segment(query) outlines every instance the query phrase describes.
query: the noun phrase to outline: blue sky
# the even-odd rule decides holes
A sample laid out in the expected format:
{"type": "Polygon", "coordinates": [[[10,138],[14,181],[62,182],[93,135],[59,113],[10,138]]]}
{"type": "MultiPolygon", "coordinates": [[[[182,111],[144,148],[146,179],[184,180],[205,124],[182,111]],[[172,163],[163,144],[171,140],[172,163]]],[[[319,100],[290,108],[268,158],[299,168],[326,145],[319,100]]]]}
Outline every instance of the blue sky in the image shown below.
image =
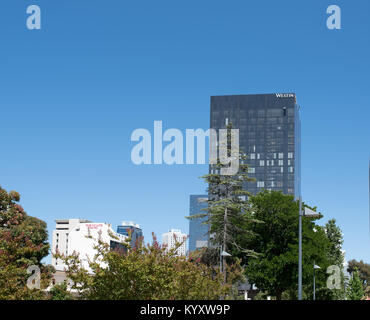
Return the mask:
{"type": "Polygon", "coordinates": [[[135,166],[130,159],[131,148],[135,145],[130,140],[131,132],[137,128],[153,129],[153,120],[162,120],[164,128],[208,128],[210,95],[295,92],[302,110],[302,193],[304,201],[317,207],[325,216],[322,222],[334,217],[343,230],[347,258],[364,259],[370,263],[368,178],[370,115],[368,94],[370,65],[370,2],[366,0],[298,1],[294,0],[268,1],[195,1],[47,0],[2,0],[0,22],[0,109],[1,133],[0,184],[6,189],[19,191],[22,196],[21,203],[28,213],[46,221],[50,232],[58,218],[85,218],[98,222],[109,222],[116,226],[123,220],[132,220],[141,225],[148,241],[153,230],[158,236],[172,227],[188,231],[189,194],[204,193],[205,186],[198,177],[207,172],[207,165],[135,166]],[[32,4],[38,4],[42,11],[42,29],[30,31],[26,27],[26,7],[32,4]],[[342,8],[342,30],[328,30],[326,26],[326,9],[332,3],[342,8]]]}

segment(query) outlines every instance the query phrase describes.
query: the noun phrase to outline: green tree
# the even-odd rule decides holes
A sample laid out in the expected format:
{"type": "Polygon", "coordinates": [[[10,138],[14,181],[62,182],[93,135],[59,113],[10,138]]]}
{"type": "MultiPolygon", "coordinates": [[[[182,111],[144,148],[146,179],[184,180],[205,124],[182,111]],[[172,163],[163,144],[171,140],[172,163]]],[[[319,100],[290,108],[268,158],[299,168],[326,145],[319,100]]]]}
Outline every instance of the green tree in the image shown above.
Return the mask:
{"type": "Polygon", "coordinates": [[[340,270],[340,283],[339,288],[331,289],[326,288],[328,287],[323,287],[319,289],[317,296],[322,299],[339,300],[345,300],[345,277],[343,268],[344,258],[343,251],[342,253],[343,235],[341,229],[336,224],[336,219],[331,219],[326,223],[324,227],[325,233],[329,241],[329,246],[327,254],[329,262],[332,265],[338,266],[340,270]]]}
{"type": "Polygon", "coordinates": [[[347,295],[347,299],[352,300],[361,300],[364,296],[365,293],[363,287],[362,281],[359,275],[358,271],[354,271],[348,283],[347,295]]]}
{"type": "Polygon", "coordinates": [[[347,271],[351,274],[352,274],[356,271],[357,271],[360,278],[361,279],[364,286],[369,286],[370,284],[370,264],[366,263],[362,260],[357,262],[354,258],[353,260],[348,261],[348,266],[347,271]]]}
{"type": "MultiPolygon", "coordinates": [[[[238,172],[234,174],[223,174],[223,170],[229,168],[230,164],[225,164],[219,156],[213,159],[210,169],[210,173],[201,177],[208,185],[208,196],[209,194],[208,207],[205,209],[206,213],[190,216],[186,218],[193,219],[206,218],[204,223],[209,225],[209,233],[212,244],[218,248],[231,253],[232,257],[244,259],[248,256],[257,254],[252,250],[248,249],[247,244],[248,239],[254,235],[246,226],[253,221],[258,222],[251,213],[250,206],[247,200],[250,193],[244,190],[245,183],[255,180],[248,176],[248,166],[245,162],[247,157],[238,149],[239,152],[232,151],[233,142],[235,138],[231,133],[233,129],[231,123],[227,125],[227,137],[226,141],[220,141],[219,148],[226,150],[226,154],[238,164],[238,172]]],[[[204,253],[210,256],[217,251],[219,257],[220,249],[210,252],[209,250],[204,253]]],[[[223,265],[226,266],[226,257],[223,257],[223,265]]],[[[223,278],[226,282],[226,271],[223,278]]]]}
{"type": "Polygon", "coordinates": [[[342,254],[343,235],[341,230],[336,224],[336,220],[334,219],[330,219],[325,225],[325,231],[328,238],[330,242],[330,246],[329,251],[328,253],[330,262],[334,265],[340,266],[342,269],[344,259],[343,252],[342,254]]]}
{"type": "Polygon", "coordinates": [[[57,284],[52,287],[50,291],[50,299],[53,300],[72,300],[73,298],[72,294],[70,293],[68,289],[67,283],[65,280],[63,283],[57,284]]]}
{"type": "Polygon", "coordinates": [[[67,256],[57,253],[55,257],[63,259],[67,266],[67,277],[73,281],[72,288],[77,290],[81,299],[102,300],[165,300],[184,299],[188,300],[199,299],[218,299],[222,295],[227,295],[231,290],[231,284],[222,285],[221,276],[218,271],[199,262],[199,260],[194,261],[185,257],[176,255],[176,248],[169,250],[158,244],[154,236],[152,244],[144,245],[140,243],[132,250],[128,242],[124,243],[128,250],[121,251],[117,250],[112,251],[107,244],[98,239],[95,248],[97,253],[93,260],[89,263],[92,273],[81,267],[81,262],[77,253],[67,256]]]}
{"type": "MultiPolygon", "coordinates": [[[[251,197],[251,201],[254,217],[264,223],[251,223],[248,227],[257,235],[250,241],[249,247],[259,253],[259,257],[249,257],[246,269],[246,275],[250,282],[255,284],[261,290],[271,296],[275,296],[279,300],[283,298],[283,293],[291,299],[297,299],[298,265],[298,219],[299,205],[292,195],[286,195],[276,191],[264,191],[255,196],[251,197]]],[[[313,263],[318,264],[324,271],[330,264],[327,254],[330,244],[324,229],[314,223],[315,218],[304,218],[302,223],[303,239],[302,243],[303,247],[303,280],[305,295],[309,300],[312,296],[313,263]]],[[[318,288],[326,286],[326,273],[319,270],[316,274],[316,284],[318,288]]]]}
{"type": "Polygon", "coordinates": [[[44,297],[41,291],[36,289],[31,290],[27,288],[26,284],[30,274],[27,273],[27,268],[32,265],[38,266],[41,271],[41,288],[47,287],[51,278],[52,268],[42,265],[41,260],[48,254],[49,246],[47,239],[46,223],[36,218],[27,215],[23,208],[17,202],[21,201],[19,193],[12,191],[8,192],[0,187],[0,299],[40,299],[44,297]]]}

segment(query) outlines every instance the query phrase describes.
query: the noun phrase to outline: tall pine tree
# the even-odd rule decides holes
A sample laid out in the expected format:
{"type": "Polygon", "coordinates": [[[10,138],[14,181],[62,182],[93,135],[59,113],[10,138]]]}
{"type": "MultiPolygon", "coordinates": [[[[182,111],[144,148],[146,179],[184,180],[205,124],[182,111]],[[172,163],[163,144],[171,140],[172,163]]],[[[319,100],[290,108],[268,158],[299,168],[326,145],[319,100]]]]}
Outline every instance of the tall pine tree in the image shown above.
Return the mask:
{"type": "MultiPolygon", "coordinates": [[[[248,230],[247,225],[252,222],[260,222],[254,218],[248,199],[250,193],[245,190],[245,183],[255,180],[247,175],[249,167],[246,163],[247,156],[239,150],[238,130],[236,135],[232,134],[232,125],[230,122],[227,126],[226,141],[220,137],[218,145],[219,149],[215,159],[210,159],[210,173],[201,177],[208,185],[208,205],[207,212],[191,216],[186,218],[193,219],[206,218],[204,223],[209,225],[209,233],[211,246],[218,248],[222,251],[226,251],[235,257],[256,256],[255,252],[247,248],[246,244],[248,240],[253,234],[248,230]],[[232,161],[237,162],[239,169],[235,174],[223,174],[230,168],[232,161]],[[225,163],[222,154],[228,156],[231,163],[225,163]],[[237,144],[238,151],[231,150],[237,144]]],[[[223,265],[226,266],[226,258],[224,255],[223,260],[223,265]]],[[[226,272],[224,272],[224,280],[226,280],[226,272]]],[[[211,141],[211,144],[216,142],[211,141]]]]}

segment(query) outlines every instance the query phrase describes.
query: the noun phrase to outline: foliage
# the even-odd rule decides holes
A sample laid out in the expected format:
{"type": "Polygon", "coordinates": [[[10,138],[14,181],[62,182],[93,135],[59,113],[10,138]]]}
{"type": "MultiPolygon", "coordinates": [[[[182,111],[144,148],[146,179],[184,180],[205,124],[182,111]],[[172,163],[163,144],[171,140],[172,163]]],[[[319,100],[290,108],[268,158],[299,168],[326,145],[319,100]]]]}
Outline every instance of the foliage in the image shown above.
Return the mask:
{"type": "Polygon", "coordinates": [[[363,285],[369,287],[370,285],[370,264],[363,262],[362,260],[360,261],[359,262],[353,259],[348,262],[348,266],[347,271],[351,274],[353,274],[357,269],[358,275],[362,281],[363,285]]]}
{"type": "Polygon", "coordinates": [[[325,228],[326,234],[330,242],[330,245],[328,253],[328,257],[330,261],[333,265],[342,266],[343,264],[344,259],[342,251],[343,237],[343,235],[341,229],[336,225],[336,221],[335,219],[331,219],[325,224],[325,228]]]}
{"type": "Polygon", "coordinates": [[[341,229],[336,224],[336,219],[331,219],[325,224],[324,228],[325,232],[330,244],[328,250],[327,254],[330,265],[337,265],[340,269],[340,288],[336,289],[318,288],[318,297],[323,299],[330,300],[345,300],[345,277],[343,268],[344,258],[343,251],[342,253],[343,235],[341,229]]]}
{"type": "Polygon", "coordinates": [[[364,262],[363,260],[357,261],[353,259],[348,262],[348,266],[347,271],[353,276],[356,272],[362,283],[365,293],[365,295],[369,297],[370,295],[370,264],[364,262]]]}
{"type": "Polygon", "coordinates": [[[216,266],[220,264],[220,250],[219,248],[211,247],[205,247],[196,250],[190,253],[190,257],[191,261],[199,261],[199,262],[211,267],[212,266],[216,266]]]}
{"type": "MultiPolygon", "coordinates": [[[[264,191],[255,196],[251,197],[252,210],[255,218],[265,223],[252,223],[248,226],[256,235],[249,244],[250,248],[260,253],[260,257],[250,257],[246,269],[247,277],[251,283],[255,283],[258,288],[271,296],[275,296],[278,300],[282,299],[283,291],[291,299],[296,299],[298,276],[298,219],[299,205],[292,195],[286,195],[276,191],[264,191]]],[[[327,254],[330,249],[331,244],[325,233],[324,229],[314,223],[314,218],[304,218],[302,224],[303,235],[302,244],[302,266],[303,281],[305,293],[308,298],[312,297],[313,263],[318,264],[323,271],[316,272],[316,284],[317,288],[326,287],[326,277],[325,270],[331,264],[327,254]]]]}
{"type": "Polygon", "coordinates": [[[68,289],[67,283],[65,280],[63,283],[57,284],[52,287],[50,291],[50,299],[53,300],[72,300],[73,298],[72,294],[70,293],[68,289]]]}
{"type": "Polygon", "coordinates": [[[255,295],[256,296],[252,299],[255,300],[268,300],[268,294],[266,292],[260,291],[255,295]]]}
{"type": "Polygon", "coordinates": [[[47,239],[46,223],[36,218],[28,216],[22,207],[16,202],[20,201],[20,197],[19,193],[12,191],[8,192],[0,187],[0,299],[43,299],[44,296],[40,290],[35,289],[31,290],[27,288],[26,283],[29,276],[26,271],[29,266],[34,265],[38,266],[41,271],[41,288],[46,288],[50,280],[53,269],[42,265],[41,260],[48,254],[49,246],[47,239]]]}
{"type": "Polygon", "coordinates": [[[67,277],[73,281],[72,288],[78,290],[81,299],[101,300],[129,300],[133,299],[144,300],[184,299],[188,300],[197,299],[217,299],[231,291],[231,284],[222,285],[220,275],[218,271],[201,263],[176,254],[176,247],[170,250],[158,244],[153,234],[153,243],[145,246],[140,242],[136,248],[131,248],[129,244],[124,243],[129,249],[125,251],[111,251],[108,245],[98,239],[95,248],[97,253],[89,264],[91,271],[82,268],[79,256],[75,253],[69,256],[65,256],[58,253],[54,257],[63,259],[67,267],[67,277]]]}
{"type": "MultiPolygon", "coordinates": [[[[240,151],[238,156],[239,169],[238,173],[234,175],[227,175],[221,174],[223,169],[227,168],[230,164],[224,164],[218,157],[215,164],[210,165],[210,173],[201,177],[208,185],[208,192],[209,198],[208,203],[208,207],[205,209],[206,213],[191,216],[186,218],[191,219],[206,218],[204,223],[209,225],[209,233],[211,242],[214,246],[230,253],[233,257],[237,257],[243,259],[247,256],[256,255],[254,251],[248,249],[246,245],[247,241],[254,234],[245,226],[252,221],[259,222],[251,215],[250,206],[247,200],[250,193],[244,190],[243,186],[247,183],[254,180],[248,176],[248,165],[244,163],[247,157],[240,151]]],[[[226,148],[227,154],[233,156],[230,147],[233,143],[231,134],[232,124],[227,125],[227,145],[223,145],[220,141],[220,148],[226,148]]],[[[226,258],[224,258],[224,264],[226,264],[226,258]]],[[[204,254],[209,254],[209,251],[204,254]]]]}
{"type": "Polygon", "coordinates": [[[350,300],[361,300],[364,296],[365,293],[363,287],[362,281],[359,275],[358,271],[354,271],[350,279],[348,284],[347,295],[347,299],[350,300]]]}

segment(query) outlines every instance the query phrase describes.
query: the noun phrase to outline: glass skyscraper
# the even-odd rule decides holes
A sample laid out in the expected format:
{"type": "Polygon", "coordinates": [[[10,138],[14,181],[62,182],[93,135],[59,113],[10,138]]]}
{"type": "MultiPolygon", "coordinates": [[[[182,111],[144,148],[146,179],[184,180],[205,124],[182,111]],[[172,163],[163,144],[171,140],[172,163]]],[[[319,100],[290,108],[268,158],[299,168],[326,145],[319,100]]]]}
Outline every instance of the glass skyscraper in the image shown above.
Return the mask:
{"type": "Polygon", "coordinates": [[[255,195],[263,189],[272,190],[281,190],[286,194],[290,194],[298,197],[300,193],[300,148],[301,140],[300,113],[294,93],[283,93],[281,94],[264,94],[242,95],[211,96],[210,127],[217,130],[226,128],[226,123],[232,123],[232,127],[239,130],[239,140],[240,150],[248,156],[246,162],[249,166],[249,176],[255,178],[256,182],[247,182],[244,189],[255,195]]]}
{"type": "MultiPolygon", "coordinates": [[[[190,252],[194,251],[198,248],[207,247],[208,245],[208,225],[201,224],[207,219],[205,218],[199,218],[197,219],[191,219],[189,222],[189,250],[190,252]]],[[[201,209],[206,209],[208,205],[207,203],[208,195],[190,195],[190,216],[198,214],[207,213],[207,211],[201,209]]]]}
{"type": "Polygon", "coordinates": [[[133,222],[129,222],[123,221],[121,225],[117,227],[117,233],[127,236],[131,235],[131,242],[130,244],[132,248],[136,247],[137,241],[141,241],[139,240],[143,237],[143,233],[142,230],[138,224],[134,224],[133,222]]]}

